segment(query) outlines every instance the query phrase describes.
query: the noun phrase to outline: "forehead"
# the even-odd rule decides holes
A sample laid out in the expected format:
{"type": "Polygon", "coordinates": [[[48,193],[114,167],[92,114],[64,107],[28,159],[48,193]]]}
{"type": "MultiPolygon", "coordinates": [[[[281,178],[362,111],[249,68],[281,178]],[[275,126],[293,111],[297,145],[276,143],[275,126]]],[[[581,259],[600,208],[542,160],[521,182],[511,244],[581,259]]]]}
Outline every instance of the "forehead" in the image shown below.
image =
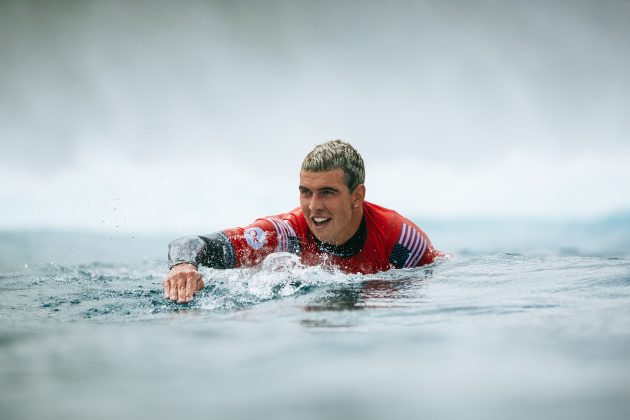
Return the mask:
{"type": "Polygon", "coordinates": [[[345,186],[344,174],[342,169],[338,168],[333,170],[320,172],[304,171],[300,171],[300,186],[312,189],[316,189],[326,187],[334,187],[339,189],[340,187],[345,186]]]}

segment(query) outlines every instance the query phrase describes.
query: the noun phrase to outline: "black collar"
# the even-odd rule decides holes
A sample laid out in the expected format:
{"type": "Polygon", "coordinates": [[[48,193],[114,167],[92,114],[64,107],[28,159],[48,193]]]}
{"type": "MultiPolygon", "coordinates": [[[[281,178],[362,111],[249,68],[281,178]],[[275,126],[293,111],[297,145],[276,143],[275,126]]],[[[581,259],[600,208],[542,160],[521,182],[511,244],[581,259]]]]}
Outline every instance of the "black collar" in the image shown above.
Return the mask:
{"type": "Polygon", "coordinates": [[[365,217],[363,217],[358,230],[348,241],[340,245],[334,245],[320,241],[315,237],[313,237],[318,250],[342,258],[351,257],[361,251],[365,243],[367,235],[367,231],[365,217]]]}

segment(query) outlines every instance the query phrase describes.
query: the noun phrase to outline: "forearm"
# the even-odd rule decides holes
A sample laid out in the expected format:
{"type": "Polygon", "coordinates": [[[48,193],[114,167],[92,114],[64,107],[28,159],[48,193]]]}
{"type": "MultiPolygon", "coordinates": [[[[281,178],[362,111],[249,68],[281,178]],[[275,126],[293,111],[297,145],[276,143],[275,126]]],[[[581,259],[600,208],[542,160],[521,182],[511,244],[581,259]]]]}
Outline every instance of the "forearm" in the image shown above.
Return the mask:
{"type": "Polygon", "coordinates": [[[225,235],[220,232],[204,236],[189,236],[176,239],[169,244],[168,262],[170,268],[176,265],[186,263],[192,264],[197,267],[201,265],[213,268],[225,269],[234,267],[235,263],[234,251],[233,247],[225,235]]]}

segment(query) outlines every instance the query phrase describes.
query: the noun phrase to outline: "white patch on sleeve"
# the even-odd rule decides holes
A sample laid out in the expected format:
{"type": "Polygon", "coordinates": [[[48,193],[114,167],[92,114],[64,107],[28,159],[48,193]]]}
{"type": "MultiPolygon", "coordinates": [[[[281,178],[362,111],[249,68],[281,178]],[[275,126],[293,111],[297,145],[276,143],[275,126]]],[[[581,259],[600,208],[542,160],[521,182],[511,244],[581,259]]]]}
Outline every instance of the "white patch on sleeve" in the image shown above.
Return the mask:
{"type": "Polygon", "coordinates": [[[256,250],[260,249],[265,245],[266,241],[266,232],[262,229],[258,227],[252,227],[245,230],[244,233],[245,238],[250,247],[256,250]]]}
{"type": "Polygon", "coordinates": [[[278,237],[276,252],[289,252],[289,240],[296,237],[296,234],[293,228],[288,221],[280,219],[266,218],[266,220],[270,221],[274,226],[277,233],[277,239],[278,237]]]}

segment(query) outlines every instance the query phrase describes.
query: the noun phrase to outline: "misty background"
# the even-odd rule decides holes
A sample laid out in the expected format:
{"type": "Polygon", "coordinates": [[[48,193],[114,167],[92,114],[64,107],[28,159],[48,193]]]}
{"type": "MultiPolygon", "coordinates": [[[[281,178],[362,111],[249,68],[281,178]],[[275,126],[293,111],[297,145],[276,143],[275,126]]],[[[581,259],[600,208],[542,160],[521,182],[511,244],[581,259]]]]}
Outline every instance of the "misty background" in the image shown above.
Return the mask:
{"type": "Polygon", "coordinates": [[[367,200],[398,210],[425,228],[427,224],[461,220],[544,220],[578,223],[627,217],[630,206],[630,1],[183,1],[1,1],[0,11],[0,230],[62,229],[74,231],[200,233],[248,223],[261,216],[288,211],[298,205],[297,185],[300,162],[313,145],[339,137],[353,144],[365,158],[367,200]]]}

